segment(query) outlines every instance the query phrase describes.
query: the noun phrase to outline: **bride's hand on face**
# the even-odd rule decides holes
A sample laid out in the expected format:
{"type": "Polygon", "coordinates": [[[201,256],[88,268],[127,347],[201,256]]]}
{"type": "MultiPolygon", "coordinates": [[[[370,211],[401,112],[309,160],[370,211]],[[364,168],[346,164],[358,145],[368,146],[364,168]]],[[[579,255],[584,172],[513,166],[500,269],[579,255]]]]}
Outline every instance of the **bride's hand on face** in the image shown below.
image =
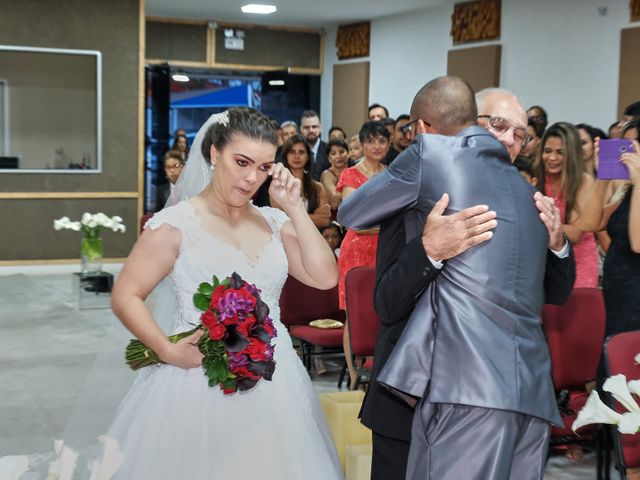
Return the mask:
{"type": "Polygon", "coordinates": [[[161,360],[166,363],[185,369],[195,368],[201,366],[203,355],[199,350],[197,344],[203,334],[203,330],[198,330],[191,335],[182,339],[176,343],[169,345],[167,349],[161,357],[161,360]]]}
{"type": "Polygon", "coordinates": [[[287,214],[294,209],[302,206],[301,189],[301,181],[293,176],[289,170],[280,163],[273,165],[268,173],[272,176],[272,181],[269,188],[269,194],[287,214]]]}

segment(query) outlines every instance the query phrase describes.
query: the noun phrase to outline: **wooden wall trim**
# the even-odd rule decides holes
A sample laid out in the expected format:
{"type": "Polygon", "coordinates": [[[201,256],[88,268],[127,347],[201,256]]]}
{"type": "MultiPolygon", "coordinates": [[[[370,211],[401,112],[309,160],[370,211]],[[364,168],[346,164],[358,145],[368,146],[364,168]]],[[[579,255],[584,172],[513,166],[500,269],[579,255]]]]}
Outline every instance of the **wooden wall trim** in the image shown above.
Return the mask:
{"type": "MultiPolygon", "coordinates": [[[[52,265],[71,264],[80,263],[80,258],[73,258],[71,259],[57,259],[23,260],[0,260],[0,266],[16,266],[41,265],[52,265]]],[[[126,258],[103,258],[103,262],[108,264],[117,263],[124,263],[126,260],[126,258]]]]}
{"type": "Polygon", "coordinates": [[[138,159],[137,200],[137,218],[142,217],[144,210],[144,179],[145,157],[144,139],[145,129],[145,59],[146,37],[146,21],[144,12],[145,4],[145,0],[139,0],[139,38],[138,61],[138,72],[139,76],[138,83],[138,142],[137,155],[138,159]]]}
{"type": "Polygon", "coordinates": [[[0,192],[0,199],[8,200],[11,199],[136,199],[140,200],[143,196],[137,192],[0,192]]]}

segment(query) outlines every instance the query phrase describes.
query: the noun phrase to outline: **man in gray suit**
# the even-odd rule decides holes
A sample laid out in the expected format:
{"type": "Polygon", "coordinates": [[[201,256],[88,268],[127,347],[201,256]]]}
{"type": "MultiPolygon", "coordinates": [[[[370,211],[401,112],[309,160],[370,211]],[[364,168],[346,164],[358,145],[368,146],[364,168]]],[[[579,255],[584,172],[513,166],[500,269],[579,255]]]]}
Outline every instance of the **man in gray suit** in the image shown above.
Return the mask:
{"type": "MultiPolygon", "coordinates": [[[[448,260],[439,276],[426,287],[401,338],[378,377],[378,381],[413,403],[420,401],[414,420],[407,478],[425,479],[474,478],[480,479],[541,478],[550,422],[560,422],[550,377],[550,360],[539,320],[545,290],[555,303],[562,303],[571,292],[574,270],[571,257],[563,259],[546,251],[567,249],[552,205],[542,205],[540,214],[532,199],[534,191],[520,177],[503,145],[489,132],[473,125],[477,114],[470,87],[458,79],[447,77],[431,81],[416,95],[411,112],[417,132],[431,131],[440,120],[439,104],[467,117],[467,125],[454,137],[420,135],[387,171],[364,184],[342,205],[338,220],[353,229],[371,228],[392,215],[404,212],[407,241],[422,231],[426,214],[446,191],[451,197],[448,211],[459,211],[469,205],[488,204],[498,213],[498,225],[491,240],[448,260]]],[[[521,106],[522,116],[510,120],[492,115],[483,119],[496,136],[526,136],[526,116],[521,106]]]]}

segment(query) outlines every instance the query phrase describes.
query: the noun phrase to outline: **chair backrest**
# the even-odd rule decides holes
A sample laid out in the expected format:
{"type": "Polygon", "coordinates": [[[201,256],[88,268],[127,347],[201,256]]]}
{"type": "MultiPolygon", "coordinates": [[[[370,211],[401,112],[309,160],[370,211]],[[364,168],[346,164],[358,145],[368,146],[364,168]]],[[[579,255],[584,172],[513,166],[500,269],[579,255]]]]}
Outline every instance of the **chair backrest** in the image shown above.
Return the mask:
{"type": "Polygon", "coordinates": [[[318,319],[332,319],[344,321],[345,315],[339,308],[338,291],[338,286],[328,290],[322,290],[307,286],[293,277],[288,276],[282,291],[280,299],[281,321],[285,326],[302,325],[306,325],[311,321],[318,319]]]}
{"type": "MultiPolygon", "coordinates": [[[[605,347],[605,358],[608,375],[625,374],[627,381],[640,379],[640,365],[635,363],[634,358],[640,351],[640,331],[633,331],[614,335],[608,338],[605,347]]],[[[633,435],[623,434],[619,434],[619,445],[622,451],[622,455],[624,463],[627,468],[636,468],[640,467],[640,434],[633,435]]],[[[624,407],[615,401],[615,410],[622,413],[627,411],[624,407]]]]}
{"type": "Polygon", "coordinates": [[[142,233],[144,226],[148,220],[152,218],[154,215],[154,213],[147,213],[141,216],[139,224],[140,232],[142,233]]]}
{"type": "Polygon", "coordinates": [[[566,304],[561,306],[551,305],[544,305],[542,316],[543,324],[550,352],[553,382],[556,390],[582,388],[587,381],[595,380],[604,342],[605,322],[605,310],[603,297],[601,291],[596,288],[575,288],[566,304]]]}
{"type": "Polygon", "coordinates": [[[375,267],[358,267],[347,272],[345,279],[346,310],[352,354],[356,356],[368,356],[373,355],[380,326],[380,320],[374,308],[374,295],[376,276],[375,267]]]}

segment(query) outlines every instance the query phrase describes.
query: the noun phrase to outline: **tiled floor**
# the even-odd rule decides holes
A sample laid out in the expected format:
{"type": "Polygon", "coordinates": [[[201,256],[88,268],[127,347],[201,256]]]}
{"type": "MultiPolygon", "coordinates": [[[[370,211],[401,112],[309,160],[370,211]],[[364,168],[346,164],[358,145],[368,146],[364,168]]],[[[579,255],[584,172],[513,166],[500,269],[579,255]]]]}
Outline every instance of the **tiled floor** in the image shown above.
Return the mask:
{"type": "MultiPolygon", "coordinates": [[[[105,361],[105,358],[118,358],[130,336],[108,309],[79,310],[73,288],[71,270],[55,267],[53,271],[63,270],[67,273],[49,273],[45,270],[23,274],[5,268],[0,270],[0,455],[51,451],[52,439],[64,437],[66,429],[83,425],[83,417],[75,408],[81,391],[86,390],[88,382],[94,382],[95,387],[103,386],[102,402],[113,405],[122,397],[132,376],[122,361],[105,361]],[[105,357],[95,358],[98,351],[102,352],[105,357]]],[[[594,454],[587,454],[580,462],[569,462],[561,456],[550,459],[545,476],[547,480],[596,479],[594,454]]],[[[318,393],[337,390],[337,379],[340,365],[339,361],[327,361],[328,373],[312,378],[318,393]]],[[[96,405],[91,412],[92,422],[107,426],[111,415],[96,405]]],[[[612,472],[612,478],[618,478],[617,473],[612,472]]]]}

